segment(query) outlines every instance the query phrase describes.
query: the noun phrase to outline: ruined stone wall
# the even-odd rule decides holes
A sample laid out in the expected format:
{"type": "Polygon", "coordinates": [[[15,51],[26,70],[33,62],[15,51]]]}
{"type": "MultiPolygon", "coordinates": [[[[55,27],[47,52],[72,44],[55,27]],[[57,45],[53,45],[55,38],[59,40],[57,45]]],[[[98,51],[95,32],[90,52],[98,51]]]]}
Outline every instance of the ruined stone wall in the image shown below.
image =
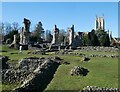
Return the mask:
{"type": "Polygon", "coordinates": [[[10,67],[7,69],[3,69],[2,72],[2,83],[10,83],[8,84],[17,83],[21,83],[21,85],[11,91],[9,90],[5,90],[8,92],[41,92],[45,89],[52,79],[57,69],[60,64],[59,60],[57,60],[54,58],[44,58],[30,57],[28,58],[24,58],[20,60],[16,67],[10,67]]]}
{"type": "Polygon", "coordinates": [[[24,45],[28,45],[29,41],[29,37],[30,33],[29,35],[30,24],[31,24],[30,20],[29,20],[25,18],[24,17],[23,26],[20,32],[20,44],[24,45]]]}
{"type": "Polygon", "coordinates": [[[74,25],[71,26],[73,27],[68,28],[69,36],[69,44],[70,46],[74,46],[73,42],[74,40],[74,25]]]}
{"type": "Polygon", "coordinates": [[[81,47],[78,49],[89,51],[99,51],[103,52],[101,51],[108,52],[114,52],[119,51],[119,48],[111,47],[107,47],[95,46],[97,47],[93,46],[86,46],[84,47],[85,46],[81,47]]]}
{"type": "Polygon", "coordinates": [[[53,30],[53,35],[52,44],[58,44],[59,32],[59,30],[55,24],[55,28],[53,30]]]}
{"type": "Polygon", "coordinates": [[[42,65],[35,70],[34,71],[34,75],[32,75],[32,78],[26,79],[24,83],[20,86],[21,87],[15,90],[18,92],[29,92],[27,91],[32,92],[34,91],[35,92],[39,92],[44,90],[52,79],[55,72],[59,65],[58,63],[54,62],[50,63],[49,61],[45,61],[42,65]]]}
{"type": "Polygon", "coordinates": [[[83,89],[81,92],[120,92],[120,89],[118,88],[112,88],[102,87],[92,86],[88,86],[84,88],[83,89]]]}

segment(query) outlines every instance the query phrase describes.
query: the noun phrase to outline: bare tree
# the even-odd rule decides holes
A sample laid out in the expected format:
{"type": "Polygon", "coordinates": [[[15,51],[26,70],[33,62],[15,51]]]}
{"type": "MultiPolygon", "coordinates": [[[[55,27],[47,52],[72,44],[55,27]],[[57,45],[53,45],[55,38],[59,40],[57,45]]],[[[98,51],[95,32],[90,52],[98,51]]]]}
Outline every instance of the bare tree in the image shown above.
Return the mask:
{"type": "Polygon", "coordinates": [[[7,22],[7,24],[6,22],[4,28],[5,26],[5,34],[8,34],[12,29],[11,24],[7,22]]]}
{"type": "Polygon", "coordinates": [[[0,22],[0,42],[1,44],[4,39],[4,23],[2,22],[0,22]]]}
{"type": "Polygon", "coordinates": [[[12,28],[12,30],[17,31],[20,29],[19,24],[17,22],[13,22],[11,26],[12,28]]]}
{"type": "Polygon", "coordinates": [[[4,23],[2,22],[0,22],[0,34],[3,34],[4,36],[4,23]]]}

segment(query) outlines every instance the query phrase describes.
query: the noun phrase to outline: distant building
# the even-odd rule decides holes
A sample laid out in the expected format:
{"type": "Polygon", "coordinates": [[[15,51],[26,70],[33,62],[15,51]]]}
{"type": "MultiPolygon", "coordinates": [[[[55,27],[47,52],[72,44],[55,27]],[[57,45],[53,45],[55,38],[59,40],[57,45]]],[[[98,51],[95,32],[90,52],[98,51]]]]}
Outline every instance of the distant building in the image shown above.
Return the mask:
{"type": "Polygon", "coordinates": [[[96,16],[95,23],[95,30],[100,30],[98,29],[104,30],[105,26],[104,16],[100,17],[96,16]]]}

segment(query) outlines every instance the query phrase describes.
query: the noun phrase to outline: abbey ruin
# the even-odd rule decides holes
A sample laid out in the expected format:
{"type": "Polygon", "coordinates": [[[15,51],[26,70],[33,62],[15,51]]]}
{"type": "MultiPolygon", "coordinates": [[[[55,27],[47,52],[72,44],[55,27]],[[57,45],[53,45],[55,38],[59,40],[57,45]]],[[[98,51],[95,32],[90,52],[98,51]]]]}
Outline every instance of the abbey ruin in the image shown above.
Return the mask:
{"type": "MultiPolygon", "coordinates": [[[[66,82],[68,82],[67,86],[71,83],[76,83],[78,86],[85,83],[83,79],[88,78],[89,78],[87,86],[81,85],[85,87],[79,92],[92,92],[92,90],[96,91],[105,92],[119,92],[119,89],[113,86],[113,88],[107,88],[106,85],[107,85],[111,84],[106,82],[105,88],[102,88],[94,86],[90,86],[89,81],[94,81],[95,77],[98,82],[100,78],[95,76],[101,76],[101,80],[103,80],[101,83],[105,82],[110,74],[107,75],[106,73],[110,72],[114,73],[113,69],[114,69],[116,74],[116,68],[113,67],[114,63],[117,64],[115,60],[117,60],[120,56],[117,52],[119,51],[120,41],[112,36],[112,32],[108,30],[106,30],[104,16],[100,17],[96,16],[95,21],[95,28],[87,32],[78,31],[75,29],[75,25],[72,25],[66,28],[66,30],[60,28],[55,24],[52,29],[53,30],[44,30],[43,26],[41,21],[39,21],[32,31],[31,28],[31,21],[28,19],[24,18],[23,22],[23,26],[20,29],[18,33],[13,31],[13,35],[8,39],[4,38],[3,44],[2,44],[4,48],[5,49],[0,51],[3,52],[3,57],[1,54],[0,58],[2,63],[2,69],[1,73],[2,77],[2,83],[5,85],[9,85],[16,84],[20,84],[10,90],[6,90],[5,88],[5,91],[10,92],[41,92],[46,91],[49,86],[53,81],[56,87],[56,83],[52,80],[56,77],[57,83],[59,83],[61,89],[64,90],[64,88],[61,88],[61,82],[65,83],[63,84],[64,86],[66,82]],[[66,77],[65,81],[64,82],[62,78],[66,77]],[[99,67],[99,65],[104,67],[99,67]],[[57,77],[56,76],[55,74],[58,74],[57,77]],[[106,77],[106,79],[102,78],[106,77]],[[57,80],[58,79],[60,79],[60,81],[57,80]],[[82,84],[81,79],[83,82],[82,84]],[[111,67],[110,65],[111,62],[111,67]],[[96,74],[98,73],[99,75],[96,74]]],[[[58,89],[60,87],[58,86],[57,86],[58,89]]],[[[111,76],[115,76],[114,74],[111,76]]],[[[73,86],[69,85],[71,86],[69,88],[73,86]]]]}
{"type": "Polygon", "coordinates": [[[19,35],[17,34],[14,35],[13,40],[11,44],[11,46],[15,46],[13,47],[18,48],[21,44],[24,48],[25,49],[29,49],[28,46],[29,45],[32,43],[33,44],[39,43],[48,44],[49,48],[54,48],[56,47],[57,49],[62,47],[58,47],[61,46],[65,49],[66,48],[75,48],[83,46],[109,46],[114,43],[118,43],[117,39],[114,39],[112,36],[112,32],[108,30],[106,30],[105,25],[105,21],[104,16],[100,17],[96,16],[95,21],[95,28],[90,32],[76,32],[75,27],[73,24],[72,26],[67,28],[66,33],[65,32],[61,34],[61,29],[56,26],[58,25],[55,25],[52,31],[51,30],[52,34],[50,32],[49,35],[50,37],[47,39],[50,40],[49,43],[47,41],[45,37],[45,31],[41,22],[38,22],[38,23],[34,32],[30,32],[30,25],[31,23],[29,19],[24,18],[23,22],[23,26],[20,31],[19,35]],[[101,42],[104,38],[105,40],[102,44],[101,42]],[[18,39],[20,40],[17,40],[18,39]]]}

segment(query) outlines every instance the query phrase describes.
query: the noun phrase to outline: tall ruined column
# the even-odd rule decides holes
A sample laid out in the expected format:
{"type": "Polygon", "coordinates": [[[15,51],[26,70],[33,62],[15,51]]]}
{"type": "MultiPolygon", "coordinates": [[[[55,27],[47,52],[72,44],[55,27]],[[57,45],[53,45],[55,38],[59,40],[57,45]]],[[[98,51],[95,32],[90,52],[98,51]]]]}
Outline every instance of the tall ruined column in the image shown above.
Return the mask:
{"type": "Polygon", "coordinates": [[[24,23],[23,21],[24,25],[24,33],[23,40],[23,44],[28,45],[29,43],[29,32],[30,24],[31,22],[27,19],[24,18],[24,23]]]}
{"type": "Polygon", "coordinates": [[[17,35],[15,33],[13,43],[14,44],[18,43],[17,42],[17,35]]]}
{"type": "Polygon", "coordinates": [[[20,32],[20,44],[23,44],[23,26],[20,32]]]}
{"type": "Polygon", "coordinates": [[[28,19],[24,18],[23,25],[22,29],[20,33],[20,44],[24,45],[28,45],[29,43],[29,33],[30,25],[31,23],[28,19]]]}
{"type": "Polygon", "coordinates": [[[69,45],[72,46],[73,46],[74,34],[74,26],[73,24],[71,28],[68,28],[69,36],[69,45]]]}
{"type": "Polygon", "coordinates": [[[12,44],[10,44],[10,47],[13,47],[17,49],[19,46],[17,42],[17,34],[16,34],[12,37],[14,37],[12,44]]]}
{"type": "Polygon", "coordinates": [[[58,43],[59,31],[59,30],[55,24],[55,28],[53,30],[53,37],[52,44],[57,44],[58,43]]]}

